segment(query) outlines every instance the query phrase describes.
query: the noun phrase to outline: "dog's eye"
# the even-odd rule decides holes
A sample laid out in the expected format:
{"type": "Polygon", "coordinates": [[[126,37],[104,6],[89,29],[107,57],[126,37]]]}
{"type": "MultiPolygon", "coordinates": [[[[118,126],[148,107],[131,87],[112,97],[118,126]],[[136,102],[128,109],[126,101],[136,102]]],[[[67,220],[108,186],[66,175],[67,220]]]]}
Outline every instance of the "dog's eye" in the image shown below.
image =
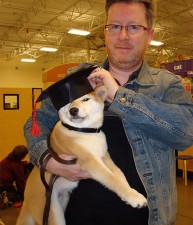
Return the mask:
{"type": "Polygon", "coordinates": [[[85,98],[81,101],[87,101],[91,98],[85,98]]]}

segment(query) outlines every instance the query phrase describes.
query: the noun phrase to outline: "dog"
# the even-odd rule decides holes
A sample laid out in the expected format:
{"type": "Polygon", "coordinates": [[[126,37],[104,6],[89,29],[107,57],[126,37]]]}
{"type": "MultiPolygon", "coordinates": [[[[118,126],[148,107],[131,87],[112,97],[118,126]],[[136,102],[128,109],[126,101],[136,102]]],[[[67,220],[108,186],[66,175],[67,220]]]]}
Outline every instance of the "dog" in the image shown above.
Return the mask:
{"type": "MultiPolygon", "coordinates": [[[[105,135],[102,131],[93,133],[86,133],[69,129],[62,125],[66,124],[71,127],[99,129],[102,125],[103,121],[104,102],[107,97],[107,88],[103,86],[98,87],[92,92],[79,98],[63,107],[58,111],[60,120],[56,124],[50,137],[50,144],[57,154],[59,155],[63,153],[76,156],[77,162],[83,170],[89,174],[91,178],[99,182],[106,187],[117,194],[122,200],[134,207],[140,208],[146,206],[147,202],[146,198],[135,190],[131,188],[127,182],[125,177],[119,168],[112,161],[107,150],[107,145],[105,135]]],[[[36,224],[41,225],[45,202],[45,189],[39,176],[40,170],[36,167],[35,167],[29,177],[26,185],[23,206],[17,221],[17,225],[32,225],[36,224]]],[[[72,182],[60,176],[54,183],[51,199],[51,203],[48,222],[49,225],[66,225],[65,221],[64,212],[68,203],[69,197],[69,193],[78,186],[78,182],[72,182]]],[[[51,174],[46,171],[46,179],[50,178],[51,174]]]]}

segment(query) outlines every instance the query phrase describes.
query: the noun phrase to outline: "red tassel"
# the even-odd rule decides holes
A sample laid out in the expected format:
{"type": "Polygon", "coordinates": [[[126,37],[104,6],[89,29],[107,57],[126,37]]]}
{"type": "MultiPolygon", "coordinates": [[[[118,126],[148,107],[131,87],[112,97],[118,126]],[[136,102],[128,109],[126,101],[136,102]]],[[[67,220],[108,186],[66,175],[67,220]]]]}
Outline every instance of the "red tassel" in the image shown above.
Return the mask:
{"type": "Polygon", "coordinates": [[[32,123],[31,134],[34,136],[39,136],[41,133],[41,131],[39,127],[37,122],[36,109],[36,103],[35,103],[32,116],[32,123]]]}

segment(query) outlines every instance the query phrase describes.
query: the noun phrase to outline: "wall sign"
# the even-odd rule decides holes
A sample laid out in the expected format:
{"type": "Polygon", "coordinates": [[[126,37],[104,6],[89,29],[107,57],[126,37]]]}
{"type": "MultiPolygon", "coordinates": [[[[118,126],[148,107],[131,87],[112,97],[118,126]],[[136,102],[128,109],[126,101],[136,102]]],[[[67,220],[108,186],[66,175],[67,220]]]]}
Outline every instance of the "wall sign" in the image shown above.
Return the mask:
{"type": "Polygon", "coordinates": [[[165,65],[165,69],[166,69],[171,72],[175,74],[180,75],[183,77],[193,77],[193,59],[189,59],[191,60],[176,61],[172,63],[169,63],[165,65]]]}

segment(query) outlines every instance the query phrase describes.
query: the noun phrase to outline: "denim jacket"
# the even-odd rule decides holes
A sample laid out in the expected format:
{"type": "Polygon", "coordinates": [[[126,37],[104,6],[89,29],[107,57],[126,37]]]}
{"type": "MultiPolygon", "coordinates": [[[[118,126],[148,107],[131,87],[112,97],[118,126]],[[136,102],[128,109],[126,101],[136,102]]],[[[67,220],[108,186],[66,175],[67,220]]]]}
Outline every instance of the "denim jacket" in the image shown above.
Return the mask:
{"type": "MultiPolygon", "coordinates": [[[[137,171],[144,186],[148,197],[149,217],[148,225],[172,225],[175,221],[177,204],[176,189],[176,168],[175,149],[179,150],[183,150],[192,145],[193,145],[193,104],[190,95],[184,89],[180,77],[165,70],[150,68],[144,61],[137,78],[119,87],[115,97],[109,108],[107,113],[118,115],[122,120],[123,126],[129,142],[131,146],[137,171]]],[[[32,120],[30,117],[25,125],[24,130],[26,139],[30,152],[30,158],[31,162],[39,166],[39,161],[41,156],[47,149],[47,136],[50,131],[58,120],[57,113],[52,104],[49,98],[43,101],[42,106],[37,113],[37,118],[42,134],[37,137],[33,137],[30,132],[32,120]]],[[[108,61],[103,64],[104,69],[108,69],[108,61]]]]}

